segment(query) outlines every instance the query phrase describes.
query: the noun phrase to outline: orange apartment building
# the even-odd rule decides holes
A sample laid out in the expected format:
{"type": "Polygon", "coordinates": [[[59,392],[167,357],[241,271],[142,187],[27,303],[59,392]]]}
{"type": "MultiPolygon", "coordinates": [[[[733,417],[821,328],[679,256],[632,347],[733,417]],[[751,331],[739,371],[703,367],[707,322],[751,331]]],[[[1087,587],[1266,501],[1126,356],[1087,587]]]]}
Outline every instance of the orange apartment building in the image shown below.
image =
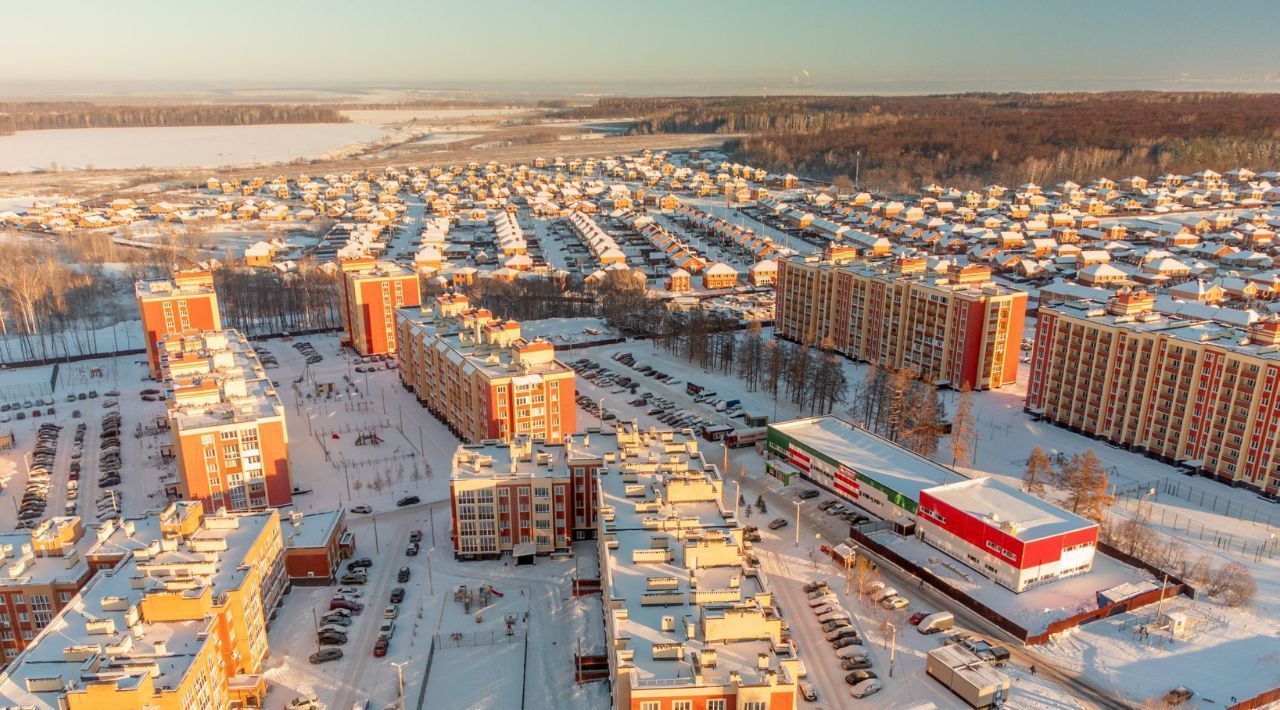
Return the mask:
{"type": "Polygon", "coordinates": [[[248,341],[238,331],[226,330],[183,336],[169,336],[160,342],[160,361],[168,389],[168,417],[178,475],[169,492],[175,497],[200,501],[208,507],[239,511],[285,506],[293,502],[287,431],[283,405],[248,341]]]}
{"type": "Polygon", "coordinates": [[[398,352],[394,311],[401,307],[413,307],[421,304],[418,276],[415,272],[392,262],[381,261],[366,257],[355,259],[343,259],[341,263],[345,345],[349,344],[362,356],[398,352]]]}
{"type": "MultiPolygon", "coordinates": [[[[511,443],[488,442],[460,445],[453,457],[450,486],[455,557],[461,559],[495,558],[504,555],[548,554],[570,550],[573,541],[595,537],[597,514],[595,475],[605,463],[600,445],[592,449],[590,433],[581,442],[567,436],[562,443],[548,443],[521,437],[511,443]]],[[[604,437],[596,435],[597,442],[604,442],[604,437]]]]}
{"type": "Polygon", "coordinates": [[[262,707],[266,692],[264,661],[268,657],[267,622],[285,589],[280,523],[277,512],[206,515],[199,502],[182,501],[139,517],[103,524],[86,555],[101,571],[53,619],[0,676],[0,704],[12,707],[40,707],[85,710],[144,707],[171,710],[198,708],[262,707]]]}
{"type": "Polygon", "coordinates": [[[958,388],[966,384],[975,390],[996,388],[1015,383],[1027,300],[1026,293],[993,284],[989,268],[974,265],[944,273],[929,273],[924,258],[851,262],[813,257],[797,257],[781,260],[775,292],[775,330],[780,337],[838,352],[855,359],[895,369],[910,369],[935,382],[958,388]]]}
{"type": "Polygon", "coordinates": [[[1170,463],[1176,463],[1232,485],[1247,487],[1273,496],[1280,492],[1280,444],[1277,440],[1280,412],[1280,323],[1272,318],[1241,327],[1156,312],[1157,299],[1149,293],[1123,291],[1105,302],[1082,301],[1043,306],[1039,314],[1025,404],[1028,412],[1075,431],[1095,436],[1170,463]]]}
{"type": "Polygon", "coordinates": [[[34,529],[0,533],[0,663],[7,663],[16,657],[89,580],[95,570],[86,563],[79,549],[85,541],[83,524],[78,516],[48,518],[34,529]]]}
{"type": "Polygon", "coordinates": [[[546,341],[524,339],[517,322],[499,320],[486,310],[471,308],[467,297],[459,295],[438,296],[430,308],[402,308],[396,312],[398,336],[403,346],[399,354],[399,369],[402,385],[463,440],[473,444],[490,438],[509,442],[519,435],[556,443],[575,428],[575,375],[572,369],[555,359],[554,347],[546,341]]]}
{"type": "Polygon", "coordinates": [[[159,341],[166,336],[221,329],[221,317],[211,272],[203,270],[176,271],[171,278],[142,280],[135,284],[135,293],[144,334],[144,340],[151,376],[157,380],[161,377],[158,347],[159,341]]]}

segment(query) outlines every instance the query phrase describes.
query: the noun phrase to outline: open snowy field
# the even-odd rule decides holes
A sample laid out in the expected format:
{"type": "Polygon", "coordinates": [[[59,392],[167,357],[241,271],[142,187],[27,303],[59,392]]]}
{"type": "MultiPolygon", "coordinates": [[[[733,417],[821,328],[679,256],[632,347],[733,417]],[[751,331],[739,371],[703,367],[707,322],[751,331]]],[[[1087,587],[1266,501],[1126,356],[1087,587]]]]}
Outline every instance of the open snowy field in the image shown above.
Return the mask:
{"type": "Polygon", "coordinates": [[[383,136],[385,132],[376,125],[357,123],[323,124],[69,129],[26,131],[0,137],[0,172],[25,172],[51,169],[55,165],[61,169],[109,169],[223,166],[250,163],[270,163],[317,156],[336,151],[346,146],[371,142],[383,136]]]}

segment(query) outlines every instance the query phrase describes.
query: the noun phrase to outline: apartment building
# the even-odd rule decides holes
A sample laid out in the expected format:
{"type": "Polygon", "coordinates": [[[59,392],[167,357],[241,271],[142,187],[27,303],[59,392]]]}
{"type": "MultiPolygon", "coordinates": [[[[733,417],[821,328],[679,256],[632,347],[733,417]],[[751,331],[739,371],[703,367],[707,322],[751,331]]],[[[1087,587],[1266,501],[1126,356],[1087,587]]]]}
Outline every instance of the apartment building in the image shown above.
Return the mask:
{"type": "Polygon", "coordinates": [[[135,518],[103,524],[86,554],[102,570],[47,625],[0,676],[0,704],[13,707],[83,710],[142,707],[169,710],[262,706],[265,696],[264,661],[268,655],[266,623],[285,588],[279,518],[276,512],[206,515],[200,503],[183,501],[135,518]]]}
{"type": "Polygon", "coordinates": [[[1195,317],[1156,312],[1157,298],[1143,291],[1125,291],[1104,301],[1088,300],[1044,306],[1039,313],[1025,408],[1031,413],[1068,428],[1198,471],[1221,481],[1273,495],[1280,493],[1280,452],[1276,431],[1280,418],[1280,322],[1269,318],[1246,325],[1229,325],[1195,317]]]}
{"type": "Polygon", "coordinates": [[[967,383],[973,389],[998,388],[1015,382],[1027,295],[993,283],[988,267],[972,266],[932,273],[923,257],[851,262],[830,249],[824,257],[795,257],[781,260],[775,292],[775,326],[778,336],[838,352],[856,359],[895,369],[910,369],[930,380],[958,388],[967,383]]]}
{"type": "Polygon", "coordinates": [[[210,508],[242,511],[289,505],[293,499],[284,408],[272,384],[257,359],[250,343],[235,330],[168,336],[159,342],[161,368],[168,388],[168,417],[177,467],[177,479],[169,488],[174,497],[200,501],[210,508]]]}
{"type": "Polygon", "coordinates": [[[351,345],[361,356],[396,353],[398,348],[394,313],[399,307],[417,306],[421,303],[418,275],[413,271],[395,263],[363,257],[340,260],[344,322],[344,343],[351,345]]]}
{"type": "Polygon", "coordinates": [[[135,293],[144,335],[144,340],[151,376],[157,380],[161,375],[158,346],[159,341],[166,336],[221,329],[221,315],[211,272],[204,270],[175,271],[171,278],[140,280],[135,285],[135,293]]]}
{"type": "Polygon", "coordinates": [[[472,308],[464,295],[444,295],[435,299],[429,308],[409,307],[396,310],[398,337],[402,345],[399,355],[399,369],[402,385],[464,441],[474,443],[489,439],[512,441],[520,435],[555,443],[575,428],[575,373],[555,358],[554,346],[545,341],[523,339],[519,323],[499,320],[486,310],[472,308]]]}
{"type": "Polygon", "coordinates": [[[461,445],[453,456],[450,486],[455,557],[462,559],[495,558],[508,553],[518,558],[570,550],[573,541],[595,538],[597,515],[595,476],[604,463],[609,437],[590,433],[577,438],[568,435],[555,444],[520,436],[510,443],[494,441],[461,445]]]}
{"type": "Polygon", "coordinates": [[[667,710],[698,708],[708,710],[791,710],[797,706],[796,692],[801,662],[794,640],[789,636],[765,574],[746,553],[733,502],[724,500],[723,480],[717,467],[705,459],[694,436],[677,431],[642,431],[626,424],[613,431],[590,435],[611,450],[596,481],[599,498],[598,540],[613,707],[619,710],[667,710]]]}
{"type": "Polygon", "coordinates": [[[49,518],[33,529],[0,533],[0,663],[7,663],[16,657],[89,580],[94,571],[85,561],[80,549],[84,541],[84,529],[79,516],[49,518]]]}

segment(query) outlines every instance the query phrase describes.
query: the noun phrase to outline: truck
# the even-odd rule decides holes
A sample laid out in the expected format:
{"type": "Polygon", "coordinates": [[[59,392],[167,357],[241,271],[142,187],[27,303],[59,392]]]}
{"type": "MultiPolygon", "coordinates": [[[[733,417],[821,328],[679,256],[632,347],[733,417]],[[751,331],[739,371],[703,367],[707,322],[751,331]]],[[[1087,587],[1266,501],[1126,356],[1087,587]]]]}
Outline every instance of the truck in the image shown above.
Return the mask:
{"type": "Polygon", "coordinates": [[[701,427],[701,437],[707,441],[720,441],[733,432],[734,428],[728,425],[714,425],[706,424],[701,427]]]}
{"type": "Polygon", "coordinates": [[[723,440],[725,445],[731,448],[742,448],[754,445],[757,442],[764,441],[767,437],[767,428],[754,428],[737,430],[725,436],[723,440]]]}

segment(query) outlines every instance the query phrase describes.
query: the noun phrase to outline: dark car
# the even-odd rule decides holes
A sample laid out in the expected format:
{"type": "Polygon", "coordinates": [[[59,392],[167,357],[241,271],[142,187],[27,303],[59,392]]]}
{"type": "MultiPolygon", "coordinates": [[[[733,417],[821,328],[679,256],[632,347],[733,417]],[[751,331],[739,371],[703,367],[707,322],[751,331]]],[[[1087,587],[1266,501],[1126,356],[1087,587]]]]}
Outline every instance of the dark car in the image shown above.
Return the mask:
{"type": "Polygon", "coordinates": [[[838,639],[833,642],[833,646],[837,649],[845,648],[845,647],[857,645],[863,645],[861,638],[854,636],[846,636],[838,639]]]}
{"type": "Polygon", "coordinates": [[[319,643],[327,645],[341,645],[346,643],[347,639],[347,635],[336,631],[321,631],[318,635],[319,643]]]}
{"type": "Polygon", "coordinates": [[[775,530],[779,529],[788,525],[789,523],[785,518],[779,518],[772,521],[768,524],[769,529],[775,530]]]}
{"type": "Polygon", "coordinates": [[[917,625],[925,618],[929,616],[929,612],[916,612],[909,617],[909,623],[913,626],[917,625]]]}
{"type": "Polygon", "coordinates": [[[403,507],[420,503],[420,498],[417,496],[407,496],[398,500],[395,504],[399,507],[403,507]]]}
{"type": "Polygon", "coordinates": [[[411,531],[409,539],[411,543],[420,543],[423,539],[423,531],[416,529],[411,531]]]}
{"type": "Polygon", "coordinates": [[[869,659],[861,658],[855,659],[846,659],[841,662],[841,666],[842,670],[860,670],[872,668],[872,663],[869,659]]]}
{"type": "Polygon", "coordinates": [[[403,602],[405,597],[405,591],[403,587],[396,587],[392,589],[390,597],[390,602],[394,604],[398,604],[403,602]]]}
{"type": "Polygon", "coordinates": [[[389,641],[384,638],[379,638],[375,643],[373,647],[373,656],[378,657],[384,657],[388,651],[389,641]]]}
{"type": "Polygon", "coordinates": [[[352,571],[358,569],[373,567],[373,561],[369,558],[359,558],[353,560],[348,563],[348,569],[352,571]]]}
{"type": "Polygon", "coordinates": [[[399,569],[397,576],[397,581],[400,583],[407,583],[410,579],[411,574],[410,572],[410,568],[406,566],[399,569]]]}
{"type": "Polygon", "coordinates": [[[870,670],[860,669],[847,674],[844,681],[850,685],[855,685],[866,680],[875,679],[878,677],[876,673],[870,670]]]}
{"type": "Polygon", "coordinates": [[[815,489],[806,489],[798,494],[798,498],[802,500],[808,500],[819,497],[820,493],[815,489]]]}
{"type": "Polygon", "coordinates": [[[310,655],[308,660],[312,664],[319,664],[340,659],[344,656],[342,650],[337,648],[326,648],[310,655]]]}
{"type": "Polygon", "coordinates": [[[367,576],[363,573],[353,573],[342,576],[339,582],[344,585],[364,585],[367,581],[367,576]]]}

